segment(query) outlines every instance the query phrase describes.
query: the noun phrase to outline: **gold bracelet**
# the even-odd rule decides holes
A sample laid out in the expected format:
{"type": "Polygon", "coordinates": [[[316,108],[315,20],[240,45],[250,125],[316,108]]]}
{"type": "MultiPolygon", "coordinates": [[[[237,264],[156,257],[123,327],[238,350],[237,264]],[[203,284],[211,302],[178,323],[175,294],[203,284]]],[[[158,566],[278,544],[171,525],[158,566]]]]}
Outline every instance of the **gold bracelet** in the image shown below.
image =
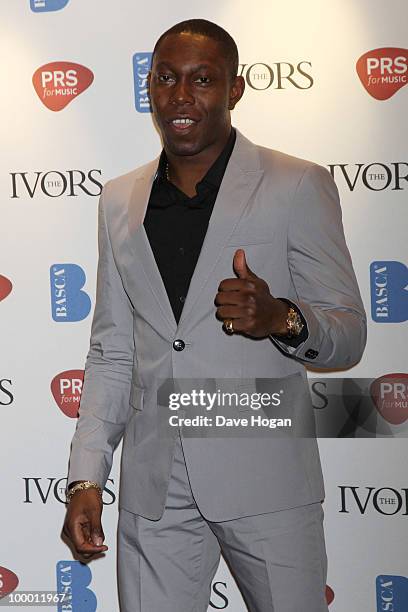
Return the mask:
{"type": "Polygon", "coordinates": [[[98,483],[91,481],[84,481],[76,484],[73,487],[66,491],[66,500],[68,504],[76,492],[80,490],[86,490],[92,488],[96,488],[102,500],[102,490],[98,483]]]}

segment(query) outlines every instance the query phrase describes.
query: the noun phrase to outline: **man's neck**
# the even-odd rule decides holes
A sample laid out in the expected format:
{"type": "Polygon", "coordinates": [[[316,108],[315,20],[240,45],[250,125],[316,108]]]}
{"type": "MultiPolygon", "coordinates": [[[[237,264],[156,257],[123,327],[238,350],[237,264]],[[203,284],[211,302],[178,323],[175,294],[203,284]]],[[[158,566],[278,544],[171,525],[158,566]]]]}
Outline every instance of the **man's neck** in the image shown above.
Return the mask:
{"type": "Polygon", "coordinates": [[[177,156],[165,150],[168,162],[168,179],[189,197],[196,195],[196,184],[200,182],[217,159],[227,144],[232,129],[231,127],[225,138],[218,142],[217,146],[209,148],[197,155],[185,156],[177,156]]]}

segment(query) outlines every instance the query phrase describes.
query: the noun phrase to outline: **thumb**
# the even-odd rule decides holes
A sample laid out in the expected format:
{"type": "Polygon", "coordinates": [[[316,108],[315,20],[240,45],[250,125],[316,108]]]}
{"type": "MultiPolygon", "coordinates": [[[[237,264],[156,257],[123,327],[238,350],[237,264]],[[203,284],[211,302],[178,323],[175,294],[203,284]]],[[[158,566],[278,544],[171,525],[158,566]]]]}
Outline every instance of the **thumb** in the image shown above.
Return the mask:
{"type": "Polygon", "coordinates": [[[251,270],[247,264],[246,259],[245,252],[243,249],[239,249],[234,253],[233,263],[233,267],[236,274],[239,278],[247,279],[248,278],[257,278],[257,275],[251,270]]]}
{"type": "Polygon", "coordinates": [[[105,538],[101,523],[100,514],[96,511],[91,514],[90,519],[90,533],[93,544],[100,546],[102,545],[105,538]]]}

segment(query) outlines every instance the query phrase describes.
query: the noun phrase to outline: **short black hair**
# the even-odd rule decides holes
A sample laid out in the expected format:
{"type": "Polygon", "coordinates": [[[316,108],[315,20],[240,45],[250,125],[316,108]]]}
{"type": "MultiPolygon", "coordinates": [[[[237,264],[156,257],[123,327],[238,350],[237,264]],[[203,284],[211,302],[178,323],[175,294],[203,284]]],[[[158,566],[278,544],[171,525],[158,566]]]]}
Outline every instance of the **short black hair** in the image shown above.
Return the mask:
{"type": "Polygon", "coordinates": [[[173,26],[162,34],[157,41],[154,47],[152,58],[152,63],[154,55],[163,39],[170,35],[175,34],[187,33],[196,34],[208,37],[218,43],[221,47],[223,56],[227,61],[229,65],[232,79],[236,77],[238,72],[238,51],[237,46],[234,40],[228,32],[220,26],[210,21],[203,19],[190,19],[178,23],[173,26]]]}

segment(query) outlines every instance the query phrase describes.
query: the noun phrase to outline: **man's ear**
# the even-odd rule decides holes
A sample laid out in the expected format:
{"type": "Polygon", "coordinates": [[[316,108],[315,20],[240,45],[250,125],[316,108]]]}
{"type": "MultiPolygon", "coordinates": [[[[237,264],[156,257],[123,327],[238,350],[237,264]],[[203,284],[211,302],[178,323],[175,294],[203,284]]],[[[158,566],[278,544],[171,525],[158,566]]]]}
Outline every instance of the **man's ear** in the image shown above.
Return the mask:
{"type": "Polygon", "coordinates": [[[245,88],[245,79],[241,76],[236,76],[233,80],[230,91],[229,96],[229,107],[228,105],[229,110],[233,110],[240,99],[243,95],[245,88]]]}

